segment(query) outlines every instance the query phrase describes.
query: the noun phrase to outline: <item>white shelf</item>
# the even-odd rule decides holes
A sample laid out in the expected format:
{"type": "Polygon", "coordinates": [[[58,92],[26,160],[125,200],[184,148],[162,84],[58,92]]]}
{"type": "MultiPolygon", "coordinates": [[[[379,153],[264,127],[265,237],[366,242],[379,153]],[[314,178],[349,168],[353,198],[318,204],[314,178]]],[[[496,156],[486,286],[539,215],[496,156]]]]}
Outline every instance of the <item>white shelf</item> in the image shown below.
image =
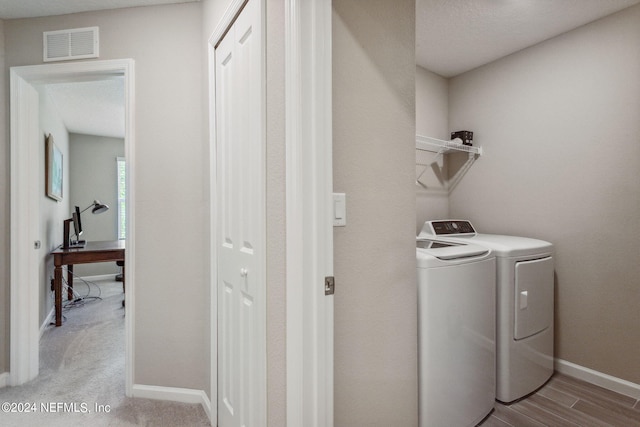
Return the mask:
{"type": "MultiPolygon", "coordinates": [[[[437,153],[438,157],[448,153],[463,152],[468,153],[468,159],[456,172],[453,176],[443,182],[445,192],[450,193],[457,185],[476,159],[483,154],[482,147],[465,145],[463,144],[461,139],[457,138],[450,141],[440,140],[435,138],[418,135],[416,135],[416,150],[427,151],[437,153]]],[[[419,180],[427,170],[431,169],[432,164],[419,164],[425,168],[418,174],[415,183],[427,189],[430,189],[419,180]]]]}
{"type": "Polygon", "coordinates": [[[418,135],[416,135],[416,149],[433,152],[440,154],[443,154],[455,152],[467,152],[478,156],[482,155],[482,147],[463,145],[461,139],[457,138],[450,141],[440,140],[435,138],[418,135]]]}

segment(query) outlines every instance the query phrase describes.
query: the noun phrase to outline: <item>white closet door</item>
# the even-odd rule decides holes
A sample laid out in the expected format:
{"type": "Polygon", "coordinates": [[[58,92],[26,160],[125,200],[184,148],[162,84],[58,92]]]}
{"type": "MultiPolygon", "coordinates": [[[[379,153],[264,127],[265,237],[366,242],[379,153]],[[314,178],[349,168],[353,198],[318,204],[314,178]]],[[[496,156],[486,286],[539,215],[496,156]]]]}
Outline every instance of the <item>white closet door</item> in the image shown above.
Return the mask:
{"type": "Polygon", "coordinates": [[[217,165],[218,273],[218,425],[222,427],[257,426],[266,425],[266,317],[265,248],[265,145],[262,31],[262,14],[260,0],[250,0],[216,49],[216,123],[217,165]]]}

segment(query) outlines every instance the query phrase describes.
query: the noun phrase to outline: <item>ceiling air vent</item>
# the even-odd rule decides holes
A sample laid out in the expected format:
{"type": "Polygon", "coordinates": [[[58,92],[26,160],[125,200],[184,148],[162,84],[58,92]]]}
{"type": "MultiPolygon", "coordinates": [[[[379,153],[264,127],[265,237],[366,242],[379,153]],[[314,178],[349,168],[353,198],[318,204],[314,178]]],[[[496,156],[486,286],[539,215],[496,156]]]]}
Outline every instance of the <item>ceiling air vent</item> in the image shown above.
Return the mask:
{"type": "Polygon", "coordinates": [[[90,58],[97,58],[99,55],[99,48],[98,27],[83,28],[43,32],[44,53],[43,62],[57,61],[90,58]]]}

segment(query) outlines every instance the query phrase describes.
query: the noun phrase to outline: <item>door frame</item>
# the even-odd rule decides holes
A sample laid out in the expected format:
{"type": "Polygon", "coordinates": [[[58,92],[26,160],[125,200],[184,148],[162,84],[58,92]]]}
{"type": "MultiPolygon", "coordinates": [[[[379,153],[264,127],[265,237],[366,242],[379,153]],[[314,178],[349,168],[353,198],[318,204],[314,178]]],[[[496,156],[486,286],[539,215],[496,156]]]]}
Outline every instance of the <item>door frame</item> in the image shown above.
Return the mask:
{"type": "Polygon", "coordinates": [[[29,144],[23,131],[28,125],[33,112],[21,92],[20,85],[25,83],[29,85],[64,82],[76,82],[118,75],[124,77],[125,93],[125,157],[127,161],[127,217],[128,231],[126,240],[125,269],[127,288],[127,303],[125,309],[125,394],[131,397],[134,373],[135,269],[135,214],[134,156],[135,152],[134,111],[134,59],[122,59],[49,64],[14,67],[10,68],[11,156],[11,262],[10,285],[11,300],[10,351],[10,384],[14,386],[22,384],[36,377],[39,369],[39,298],[32,297],[40,294],[38,272],[23,268],[34,250],[28,236],[32,235],[33,225],[38,219],[39,213],[29,209],[29,205],[25,201],[30,191],[29,181],[38,182],[40,175],[37,163],[33,163],[29,155],[29,144]]]}
{"type": "Polygon", "coordinates": [[[287,373],[287,424],[294,426],[301,426],[333,427],[333,349],[334,297],[325,295],[325,277],[333,275],[333,218],[332,114],[332,0],[288,0],[286,4],[285,23],[286,62],[285,67],[286,102],[286,217],[287,373]]]}
{"type": "MultiPolygon", "coordinates": [[[[333,297],[324,295],[324,277],[333,275],[332,176],[332,99],[331,0],[285,0],[285,21],[286,197],[286,330],[287,424],[323,427],[333,427],[333,297]]],[[[217,420],[217,285],[215,272],[217,268],[216,235],[217,222],[214,204],[218,193],[216,177],[215,102],[215,48],[247,0],[232,0],[209,40],[209,74],[210,191],[211,315],[211,420],[217,420]]]]}

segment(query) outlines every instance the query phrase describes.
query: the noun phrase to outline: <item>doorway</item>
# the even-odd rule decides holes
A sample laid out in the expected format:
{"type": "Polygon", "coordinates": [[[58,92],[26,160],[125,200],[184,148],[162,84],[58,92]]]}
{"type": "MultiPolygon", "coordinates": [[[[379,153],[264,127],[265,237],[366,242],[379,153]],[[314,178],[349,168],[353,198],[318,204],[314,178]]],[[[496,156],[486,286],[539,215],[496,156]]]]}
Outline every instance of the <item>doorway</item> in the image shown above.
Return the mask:
{"type": "Polygon", "coordinates": [[[41,146],[38,116],[40,98],[34,86],[46,84],[82,82],[121,77],[124,82],[124,103],[125,127],[124,150],[127,161],[127,182],[126,219],[128,227],[125,260],[126,265],[127,303],[125,310],[125,375],[126,395],[131,396],[133,377],[133,334],[135,286],[134,280],[134,229],[135,188],[133,180],[135,164],[133,160],[134,146],[133,121],[134,89],[133,85],[134,69],[134,60],[127,59],[13,67],[10,71],[11,153],[11,294],[10,385],[20,385],[36,377],[39,369],[39,302],[40,298],[38,262],[43,256],[40,246],[39,212],[38,205],[40,172],[34,158],[41,146]]]}

